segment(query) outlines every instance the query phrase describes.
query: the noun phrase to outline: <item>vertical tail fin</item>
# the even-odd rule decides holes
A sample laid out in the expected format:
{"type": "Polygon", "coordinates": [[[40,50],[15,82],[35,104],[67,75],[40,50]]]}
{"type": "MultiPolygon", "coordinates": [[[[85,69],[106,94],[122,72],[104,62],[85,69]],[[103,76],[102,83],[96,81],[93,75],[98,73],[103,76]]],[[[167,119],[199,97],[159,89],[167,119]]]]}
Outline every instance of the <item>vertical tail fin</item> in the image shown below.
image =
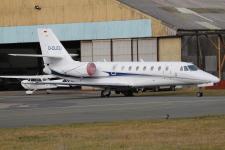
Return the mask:
{"type": "Polygon", "coordinates": [[[41,48],[42,54],[42,55],[53,56],[53,57],[56,56],[56,57],[59,56],[63,58],[58,59],[50,58],[52,57],[43,58],[44,62],[45,65],[49,65],[53,67],[57,64],[57,66],[63,66],[73,61],[73,60],[64,47],[61,43],[57,38],[51,29],[38,29],[38,35],[41,48]]]}

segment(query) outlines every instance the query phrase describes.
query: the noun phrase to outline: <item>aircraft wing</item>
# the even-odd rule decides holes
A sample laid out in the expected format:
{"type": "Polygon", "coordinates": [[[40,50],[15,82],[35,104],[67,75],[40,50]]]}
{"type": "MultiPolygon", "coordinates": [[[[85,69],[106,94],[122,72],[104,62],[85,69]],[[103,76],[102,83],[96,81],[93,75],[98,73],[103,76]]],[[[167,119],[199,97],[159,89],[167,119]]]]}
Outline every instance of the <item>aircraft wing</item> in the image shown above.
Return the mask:
{"type": "Polygon", "coordinates": [[[51,84],[58,85],[73,86],[85,86],[100,87],[129,87],[131,86],[125,83],[109,83],[111,84],[105,83],[98,83],[94,82],[96,83],[86,82],[73,82],[69,81],[57,82],[53,81],[55,82],[47,81],[36,81],[38,82],[33,82],[33,84],[51,84]]]}
{"type": "Polygon", "coordinates": [[[20,75],[22,76],[19,75],[17,76],[0,76],[0,78],[15,79],[48,79],[55,78],[55,76],[53,75],[20,75]]]}

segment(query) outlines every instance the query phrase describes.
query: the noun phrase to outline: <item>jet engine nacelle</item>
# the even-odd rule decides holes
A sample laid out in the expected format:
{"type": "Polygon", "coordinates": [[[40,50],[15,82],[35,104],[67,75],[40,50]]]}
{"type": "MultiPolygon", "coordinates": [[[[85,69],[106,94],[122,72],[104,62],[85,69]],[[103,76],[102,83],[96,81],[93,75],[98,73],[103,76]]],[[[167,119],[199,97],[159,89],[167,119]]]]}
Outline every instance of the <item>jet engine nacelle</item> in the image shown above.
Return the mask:
{"type": "Polygon", "coordinates": [[[91,77],[96,75],[97,73],[97,69],[95,64],[93,63],[85,63],[75,69],[70,71],[65,74],[78,77],[91,77]]]}
{"type": "Polygon", "coordinates": [[[88,75],[89,76],[93,76],[95,74],[97,69],[95,64],[93,63],[88,63],[86,67],[86,71],[88,75]]]}

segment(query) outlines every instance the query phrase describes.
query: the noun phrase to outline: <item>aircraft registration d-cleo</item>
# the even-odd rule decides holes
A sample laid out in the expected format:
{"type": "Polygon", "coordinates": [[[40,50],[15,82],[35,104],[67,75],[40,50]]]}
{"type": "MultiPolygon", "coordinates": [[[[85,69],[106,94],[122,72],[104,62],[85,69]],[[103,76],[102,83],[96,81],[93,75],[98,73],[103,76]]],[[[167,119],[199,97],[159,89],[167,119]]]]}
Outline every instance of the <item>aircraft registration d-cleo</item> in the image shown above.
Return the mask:
{"type": "Polygon", "coordinates": [[[37,75],[31,76],[27,75],[29,76],[0,76],[0,78],[6,78],[17,79],[21,79],[21,86],[28,91],[24,92],[28,95],[30,95],[34,94],[35,91],[42,90],[46,90],[46,91],[48,94],[50,89],[55,89],[61,87],[66,88],[71,86],[67,85],[63,85],[59,84],[62,83],[67,82],[67,81],[63,79],[59,79],[59,78],[52,75],[37,75]],[[35,84],[38,82],[43,82],[46,81],[51,82],[51,84],[35,84]]]}
{"type": "MultiPolygon", "coordinates": [[[[70,82],[60,83],[58,84],[65,85],[88,86],[99,87],[102,89],[101,94],[102,97],[108,97],[111,95],[111,91],[115,91],[116,94],[121,93],[127,96],[132,96],[134,92],[145,89],[152,88],[150,87],[169,86],[174,87],[178,85],[194,85],[200,87],[211,86],[216,83],[220,81],[220,79],[208,73],[201,70],[191,63],[181,62],[112,62],[84,62],[74,61],[61,43],[57,38],[51,29],[38,29],[38,35],[42,53],[42,55],[11,54],[15,56],[42,57],[44,62],[45,67],[43,71],[48,74],[56,76],[60,78],[68,80],[70,82]]],[[[37,82],[34,84],[52,84],[46,80],[42,82],[37,82]]],[[[200,89],[197,93],[197,96],[204,96],[200,89]]]]}

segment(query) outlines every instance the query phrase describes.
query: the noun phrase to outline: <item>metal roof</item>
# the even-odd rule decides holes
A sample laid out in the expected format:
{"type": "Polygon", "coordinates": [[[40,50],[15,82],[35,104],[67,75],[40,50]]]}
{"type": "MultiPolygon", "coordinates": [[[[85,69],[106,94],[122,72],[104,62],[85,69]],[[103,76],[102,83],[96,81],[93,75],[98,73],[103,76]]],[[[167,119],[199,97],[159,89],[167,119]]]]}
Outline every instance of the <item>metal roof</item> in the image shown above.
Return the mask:
{"type": "Polygon", "coordinates": [[[146,14],[156,18],[167,24],[167,26],[171,27],[175,29],[181,29],[188,30],[199,29],[216,30],[225,29],[225,0],[118,0],[118,1],[143,12],[146,14]]]}

